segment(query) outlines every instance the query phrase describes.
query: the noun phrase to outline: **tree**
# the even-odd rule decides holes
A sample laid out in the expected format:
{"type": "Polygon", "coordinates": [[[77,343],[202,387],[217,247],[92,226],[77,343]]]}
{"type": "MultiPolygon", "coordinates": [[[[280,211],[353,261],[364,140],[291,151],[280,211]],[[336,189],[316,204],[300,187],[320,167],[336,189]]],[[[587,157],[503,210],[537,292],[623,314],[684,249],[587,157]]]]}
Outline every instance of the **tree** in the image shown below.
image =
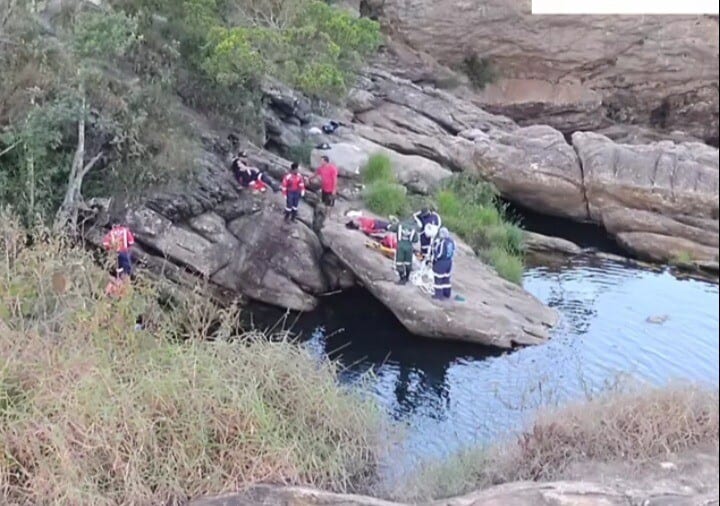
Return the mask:
{"type": "Polygon", "coordinates": [[[79,102],[77,125],[77,143],[71,166],[64,198],[56,215],[53,227],[55,231],[76,232],[78,213],[84,202],[82,195],[82,186],[85,176],[104,156],[102,149],[91,155],[86,154],[86,122],[88,110],[86,87],[88,81],[105,58],[120,56],[126,52],[135,40],[137,27],[135,20],[120,12],[100,12],[82,13],[75,22],[76,29],[70,41],[73,52],[77,60],[77,91],[79,102]]]}

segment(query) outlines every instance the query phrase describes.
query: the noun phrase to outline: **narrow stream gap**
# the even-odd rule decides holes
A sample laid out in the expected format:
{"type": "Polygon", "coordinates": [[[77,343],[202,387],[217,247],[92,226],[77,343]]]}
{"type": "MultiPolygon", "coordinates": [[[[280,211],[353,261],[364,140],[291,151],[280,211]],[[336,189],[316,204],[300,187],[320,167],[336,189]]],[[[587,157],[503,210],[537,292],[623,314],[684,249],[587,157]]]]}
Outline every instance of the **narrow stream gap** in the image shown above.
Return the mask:
{"type": "Polygon", "coordinates": [[[601,226],[591,223],[581,223],[565,218],[544,215],[515,203],[505,200],[500,200],[506,207],[509,216],[515,218],[525,230],[549,236],[558,237],[572,242],[583,248],[587,248],[600,252],[623,256],[628,256],[618,245],[614,239],[601,226]]]}

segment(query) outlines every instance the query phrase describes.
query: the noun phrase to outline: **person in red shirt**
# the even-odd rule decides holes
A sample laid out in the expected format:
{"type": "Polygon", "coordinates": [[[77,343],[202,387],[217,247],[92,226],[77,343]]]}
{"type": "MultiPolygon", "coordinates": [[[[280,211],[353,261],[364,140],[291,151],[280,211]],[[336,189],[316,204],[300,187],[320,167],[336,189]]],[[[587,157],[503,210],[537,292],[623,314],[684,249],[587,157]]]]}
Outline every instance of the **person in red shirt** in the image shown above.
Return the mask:
{"type": "Polygon", "coordinates": [[[321,164],[316,171],[316,176],[321,180],[321,199],[324,204],[329,207],[333,207],[337,191],[338,173],[338,168],[333,164],[331,164],[327,156],[322,156],[321,160],[322,160],[321,164]]]}
{"type": "Polygon", "coordinates": [[[286,204],[284,217],[285,221],[291,220],[295,223],[297,216],[298,208],[300,200],[305,194],[305,182],[303,177],[299,172],[299,167],[297,163],[293,162],[289,173],[284,176],[281,186],[282,193],[286,198],[286,204]]]}
{"type": "Polygon", "coordinates": [[[133,234],[128,227],[115,223],[110,231],[103,239],[103,246],[108,250],[112,250],[117,252],[118,269],[119,269],[128,276],[132,276],[132,259],[130,249],[135,241],[133,234]]]}

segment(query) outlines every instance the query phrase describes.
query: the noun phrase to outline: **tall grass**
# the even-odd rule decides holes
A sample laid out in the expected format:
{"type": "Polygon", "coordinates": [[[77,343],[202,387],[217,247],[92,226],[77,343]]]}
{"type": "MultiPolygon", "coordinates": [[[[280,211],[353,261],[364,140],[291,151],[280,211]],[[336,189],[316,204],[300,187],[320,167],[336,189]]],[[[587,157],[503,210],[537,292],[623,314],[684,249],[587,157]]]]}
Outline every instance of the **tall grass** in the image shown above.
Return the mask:
{"type": "Polygon", "coordinates": [[[378,153],[371,155],[362,170],[361,175],[366,186],[363,192],[363,199],[368,208],[372,211],[383,216],[393,215],[400,216],[406,214],[410,211],[405,187],[399,184],[393,171],[390,158],[386,155],[378,153]]]}
{"type": "Polygon", "coordinates": [[[697,448],[717,447],[719,425],[718,390],[707,389],[691,384],[676,384],[663,387],[615,387],[595,397],[562,407],[541,410],[529,428],[506,444],[466,449],[443,461],[427,463],[399,489],[389,495],[406,500],[449,497],[494,484],[525,480],[541,481],[562,479],[573,464],[588,462],[645,465],[665,456],[697,448]]]}
{"type": "Polygon", "coordinates": [[[174,304],[161,304],[164,287],[139,279],[124,298],[112,301],[103,294],[107,276],[84,251],[66,245],[34,230],[34,246],[27,246],[25,232],[5,215],[0,230],[0,504],[182,504],[189,498],[233,490],[258,481],[305,484],[345,491],[373,474],[381,418],[375,406],[355,392],[338,387],[335,364],[319,361],[284,337],[274,342],[259,334],[236,334],[237,308],[219,310],[199,296],[175,296],[174,304]],[[134,330],[137,314],[145,315],[145,330],[134,330]]]}
{"type": "Polygon", "coordinates": [[[522,281],[524,247],[522,230],[508,216],[499,202],[496,190],[489,184],[473,176],[467,175],[460,175],[450,178],[436,196],[438,208],[445,225],[465,240],[483,260],[492,265],[501,277],[518,284],[522,281]]]}

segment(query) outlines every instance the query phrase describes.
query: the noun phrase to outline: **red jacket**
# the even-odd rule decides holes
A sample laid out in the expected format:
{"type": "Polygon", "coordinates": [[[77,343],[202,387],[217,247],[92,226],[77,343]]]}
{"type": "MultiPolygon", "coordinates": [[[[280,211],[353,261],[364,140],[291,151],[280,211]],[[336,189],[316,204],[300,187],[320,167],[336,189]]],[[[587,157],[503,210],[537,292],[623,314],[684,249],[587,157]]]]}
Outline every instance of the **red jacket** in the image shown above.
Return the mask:
{"type": "Polygon", "coordinates": [[[134,244],[135,240],[133,235],[127,227],[123,226],[117,226],[112,228],[110,232],[103,237],[103,244],[106,249],[112,249],[118,252],[127,252],[132,245],[134,244]]]}
{"type": "Polygon", "coordinates": [[[300,174],[287,173],[284,177],[282,181],[281,186],[282,194],[286,196],[288,192],[298,192],[305,193],[305,184],[303,176],[300,174]]]}
{"type": "Polygon", "coordinates": [[[328,163],[322,165],[317,169],[316,174],[321,178],[321,188],[323,192],[328,193],[335,194],[337,190],[338,170],[335,165],[328,163]]]}

